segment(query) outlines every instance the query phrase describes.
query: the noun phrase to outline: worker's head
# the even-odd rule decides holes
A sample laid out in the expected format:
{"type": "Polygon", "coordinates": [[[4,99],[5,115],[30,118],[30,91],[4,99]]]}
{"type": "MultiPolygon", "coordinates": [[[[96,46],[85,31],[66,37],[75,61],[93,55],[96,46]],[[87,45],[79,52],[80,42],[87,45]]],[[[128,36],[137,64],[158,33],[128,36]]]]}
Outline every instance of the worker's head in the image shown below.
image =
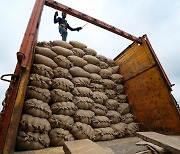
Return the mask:
{"type": "Polygon", "coordinates": [[[67,14],[64,12],[62,12],[62,18],[64,18],[65,19],[67,14]]]}

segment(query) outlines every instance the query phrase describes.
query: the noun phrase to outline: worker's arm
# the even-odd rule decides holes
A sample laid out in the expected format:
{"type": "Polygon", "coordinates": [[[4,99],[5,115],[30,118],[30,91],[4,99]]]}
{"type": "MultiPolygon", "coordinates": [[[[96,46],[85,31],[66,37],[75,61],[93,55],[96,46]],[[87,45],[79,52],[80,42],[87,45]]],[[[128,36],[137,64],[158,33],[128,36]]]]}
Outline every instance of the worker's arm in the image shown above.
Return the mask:
{"type": "Polygon", "coordinates": [[[68,25],[70,24],[67,24],[67,28],[72,31],[78,31],[82,29],[82,27],[73,28],[68,25]]]}
{"type": "Polygon", "coordinates": [[[61,20],[60,16],[59,18],[58,16],[58,12],[56,11],[54,15],[54,22],[55,24],[61,20]]]}

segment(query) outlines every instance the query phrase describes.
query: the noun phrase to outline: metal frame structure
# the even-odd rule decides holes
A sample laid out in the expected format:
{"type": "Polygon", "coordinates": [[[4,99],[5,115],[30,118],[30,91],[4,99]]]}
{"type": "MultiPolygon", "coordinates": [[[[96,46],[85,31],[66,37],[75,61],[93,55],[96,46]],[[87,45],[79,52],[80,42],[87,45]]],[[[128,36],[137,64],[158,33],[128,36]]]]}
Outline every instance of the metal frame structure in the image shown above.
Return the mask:
{"type": "MultiPolygon", "coordinates": [[[[21,116],[25,94],[28,82],[29,74],[33,58],[34,48],[35,43],[36,44],[37,40],[40,21],[42,12],[44,5],[51,7],[60,11],[66,12],[66,13],[83,20],[112,32],[125,38],[138,43],[141,44],[143,38],[134,36],[117,28],[92,17],[66,6],[59,3],[53,0],[36,0],[26,31],[20,48],[19,52],[17,52],[17,58],[18,62],[15,69],[14,73],[11,79],[10,85],[6,93],[5,99],[3,105],[3,109],[0,113],[0,153],[11,153],[14,151],[16,138],[18,130],[20,118],[21,116]]],[[[164,76],[168,86],[171,87],[171,84],[168,79],[163,69],[160,64],[157,58],[160,69],[164,76]]],[[[145,39],[149,42],[147,38],[145,39]]],[[[155,53],[153,52],[155,56],[156,57],[155,53]]]]}

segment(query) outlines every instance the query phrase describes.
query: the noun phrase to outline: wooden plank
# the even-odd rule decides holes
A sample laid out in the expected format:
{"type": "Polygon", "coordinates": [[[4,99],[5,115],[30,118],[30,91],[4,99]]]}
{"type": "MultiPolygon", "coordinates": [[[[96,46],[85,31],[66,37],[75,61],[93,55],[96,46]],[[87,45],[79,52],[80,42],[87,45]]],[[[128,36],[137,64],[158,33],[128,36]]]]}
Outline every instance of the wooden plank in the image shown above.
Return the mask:
{"type": "Polygon", "coordinates": [[[137,132],[137,135],[144,140],[152,143],[164,148],[165,149],[171,152],[176,154],[180,154],[180,140],[175,138],[171,137],[161,134],[154,132],[137,132]]]}

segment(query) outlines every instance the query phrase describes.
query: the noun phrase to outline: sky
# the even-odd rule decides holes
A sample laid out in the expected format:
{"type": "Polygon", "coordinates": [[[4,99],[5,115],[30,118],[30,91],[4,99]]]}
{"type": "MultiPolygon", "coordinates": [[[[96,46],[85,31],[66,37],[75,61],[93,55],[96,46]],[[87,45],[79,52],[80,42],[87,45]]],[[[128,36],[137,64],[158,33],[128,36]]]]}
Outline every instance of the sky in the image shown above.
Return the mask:
{"type": "MultiPolygon", "coordinates": [[[[180,8],[179,10],[180,0],[138,0],[70,0],[57,0],[58,2],[84,13],[129,33],[137,37],[143,36],[146,33],[156,54],[172,84],[176,84],[171,88],[173,89],[172,93],[180,105],[180,8]]],[[[19,50],[35,1],[36,0],[5,0],[1,2],[0,9],[0,64],[0,77],[4,74],[13,74],[17,61],[16,54],[19,50]]],[[[129,45],[133,42],[89,23],[79,32],[75,31],[75,32],[68,31],[68,36],[67,41],[74,40],[84,43],[89,47],[95,49],[97,53],[113,59],[129,45]]],[[[53,23],[53,18],[55,10],[49,7],[45,6],[43,10],[38,39],[40,41],[49,41],[56,40],[61,38],[58,32],[58,25],[53,23]]],[[[70,26],[74,28],[76,27],[83,26],[86,22],[71,16],[67,14],[67,19],[70,26]]],[[[0,104],[5,96],[5,93],[9,85],[9,83],[0,80],[0,104]]],[[[0,105],[0,110],[3,107],[0,105]]]]}

